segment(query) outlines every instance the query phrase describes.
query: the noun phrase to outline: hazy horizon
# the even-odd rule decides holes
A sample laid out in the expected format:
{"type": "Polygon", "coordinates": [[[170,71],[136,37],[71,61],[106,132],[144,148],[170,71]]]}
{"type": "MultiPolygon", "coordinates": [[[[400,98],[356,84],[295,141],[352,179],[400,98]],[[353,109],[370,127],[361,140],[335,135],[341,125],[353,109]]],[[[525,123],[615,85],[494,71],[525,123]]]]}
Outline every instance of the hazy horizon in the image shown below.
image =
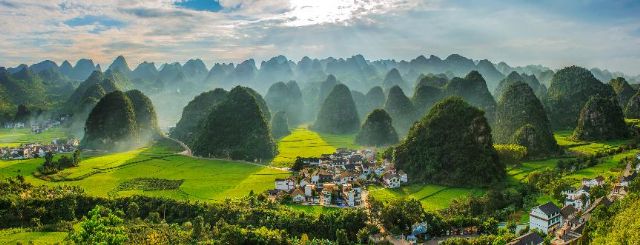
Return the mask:
{"type": "Polygon", "coordinates": [[[124,55],[132,68],[144,61],[154,62],[158,65],[168,62],[184,62],[192,58],[201,58],[209,67],[216,62],[240,62],[253,57],[257,64],[279,54],[296,61],[305,56],[313,58],[345,58],[359,53],[369,60],[387,59],[410,60],[420,55],[435,55],[444,58],[451,54],[459,54],[475,60],[488,59],[494,63],[503,61],[512,66],[539,64],[555,69],[574,64],[590,68],[595,67],[637,76],[640,56],[640,2],[591,0],[574,2],[540,1],[480,2],[461,0],[454,1],[384,0],[352,1],[342,0],[309,1],[295,0],[260,1],[250,0],[160,0],[136,2],[122,1],[34,1],[0,0],[0,14],[2,18],[4,39],[0,44],[0,66],[14,67],[20,64],[33,64],[48,58],[59,64],[65,59],[74,64],[79,58],[91,58],[105,70],[117,55],[124,55]]]}

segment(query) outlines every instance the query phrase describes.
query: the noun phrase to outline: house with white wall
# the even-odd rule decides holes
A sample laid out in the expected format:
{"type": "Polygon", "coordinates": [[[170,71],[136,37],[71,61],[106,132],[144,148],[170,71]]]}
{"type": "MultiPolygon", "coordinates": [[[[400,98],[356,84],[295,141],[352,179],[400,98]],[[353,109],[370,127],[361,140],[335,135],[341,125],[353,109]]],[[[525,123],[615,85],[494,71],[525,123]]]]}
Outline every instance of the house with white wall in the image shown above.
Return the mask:
{"type": "Polygon", "coordinates": [[[537,229],[541,231],[546,234],[551,230],[559,226],[562,222],[562,217],[560,208],[551,202],[546,203],[532,209],[530,213],[530,229],[537,229]]]}

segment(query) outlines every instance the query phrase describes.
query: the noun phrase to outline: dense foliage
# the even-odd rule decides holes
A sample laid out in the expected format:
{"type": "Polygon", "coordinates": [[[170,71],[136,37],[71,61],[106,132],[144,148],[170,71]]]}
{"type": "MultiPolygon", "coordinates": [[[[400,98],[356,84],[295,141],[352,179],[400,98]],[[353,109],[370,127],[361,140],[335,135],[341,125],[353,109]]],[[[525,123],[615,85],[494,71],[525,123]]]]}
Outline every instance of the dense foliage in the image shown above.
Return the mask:
{"type": "Polygon", "coordinates": [[[629,136],[629,131],[625,123],[623,113],[621,109],[618,105],[618,101],[614,98],[591,97],[580,113],[580,117],[576,129],[575,128],[572,138],[580,140],[605,140],[625,138],[629,136]]]}
{"type": "Polygon", "coordinates": [[[267,120],[264,115],[255,96],[247,88],[238,86],[231,90],[226,96],[222,102],[215,106],[203,122],[199,130],[197,131],[195,141],[190,145],[195,155],[253,161],[256,160],[268,160],[273,158],[276,153],[276,145],[271,134],[267,120]]]}
{"type": "Polygon", "coordinates": [[[491,134],[491,129],[482,111],[468,104],[460,98],[452,97],[444,100],[435,105],[426,116],[411,128],[407,137],[395,150],[395,159],[396,167],[403,170],[410,175],[410,179],[448,185],[477,186],[485,186],[502,180],[505,176],[505,165],[499,161],[497,153],[494,149],[491,134]]]}
{"type": "Polygon", "coordinates": [[[289,132],[290,134],[288,121],[286,112],[282,111],[280,111],[275,113],[271,121],[271,131],[274,138],[280,138],[285,136],[289,134],[289,132]]]}
{"type": "Polygon", "coordinates": [[[354,133],[358,130],[360,123],[355,103],[352,97],[351,92],[348,87],[342,84],[339,84],[334,86],[322,105],[322,106],[313,127],[317,130],[321,132],[337,134],[343,134],[354,133]]]}
{"type": "Polygon", "coordinates": [[[133,145],[137,145],[138,141],[136,117],[133,105],[131,101],[126,94],[120,91],[114,91],[104,96],[97,104],[90,113],[85,126],[85,135],[81,142],[82,148],[108,150],[118,150],[127,149],[133,145]]]}
{"type": "Polygon", "coordinates": [[[540,156],[557,153],[559,148],[551,130],[548,118],[542,104],[528,85],[522,82],[516,82],[508,85],[503,92],[498,102],[493,130],[493,138],[496,143],[507,144],[518,144],[527,148],[528,152],[531,156],[540,156]]]}
{"type": "Polygon", "coordinates": [[[614,96],[613,90],[608,86],[596,79],[591,72],[581,67],[571,66],[562,69],[555,73],[548,91],[545,103],[550,122],[553,128],[558,129],[573,128],[576,126],[582,109],[591,96],[599,96],[607,98],[614,96]]]}
{"type": "Polygon", "coordinates": [[[219,88],[217,89],[202,93],[197,96],[184,107],[180,121],[177,123],[175,128],[171,131],[170,136],[183,142],[190,144],[195,140],[199,125],[209,114],[214,107],[218,104],[226,97],[227,93],[224,89],[219,88]]]}
{"type": "Polygon", "coordinates": [[[392,125],[392,119],[386,111],[382,109],[376,109],[370,113],[356,136],[355,141],[358,145],[375,146],[379,147],[383,146],[396,144],[399,140],[396,132],[392,125]]]}
{"type": "MultiPolygon", "coordinates": [[[[113,199],[90,197],[77,187],[61,186],[57,187],[41,186],[33,186],[25,182],[23,178],[0,180],[0,227],[37,227],[44,231],[66,231],[71,232],[69,239],[78,243],[139,244],[183,244],[200,242],[218,244],[300,244],[300,240],[305,240],[311,244],[325,244],[338,240],[357,241],[360,232],[367,227],[367,213],[362,209],[336,209],[319,215],[293,210],[285,206],[270,202],[265,195],[250,195],[242,199],[230,199],[224,202],[206,203],[193,203],[169,199],[137,196],[113,199]],[[72,225],[74,220],[79,220],[86,214],[76,229],[72,225]]],[[[364,233],[365,239],[371,233],[364,233]]]]}

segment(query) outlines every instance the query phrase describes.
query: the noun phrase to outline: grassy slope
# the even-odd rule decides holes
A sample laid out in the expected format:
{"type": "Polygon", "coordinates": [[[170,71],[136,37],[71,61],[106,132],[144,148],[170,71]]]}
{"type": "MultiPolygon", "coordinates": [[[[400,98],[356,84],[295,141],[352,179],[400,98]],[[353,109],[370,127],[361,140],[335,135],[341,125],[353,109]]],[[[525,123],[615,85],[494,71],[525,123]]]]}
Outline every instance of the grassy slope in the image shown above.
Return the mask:
{"type": "MultiPolygon", "coordinates": [[[[124,196],[138,194],[168,197],[184,200],[223,200],[229,197],[237,197],[246,195],[252,190],[257,193],[274,187],[274,179],[287,176],[290,174],[280,170],[239,162],[220,160],[198,159],[176,154],[161,147],[153,147],[87,158],[82,161],[79,167],[66,169],[50,177],[52,181],[46,181],[35,177],[31,174],[42,164],[43,159],[34,159],[15,161],[0,161],[0,177],[4,178],[18,175],[23,175],[29,181],[35,184],[58,185],[76,185],[82,187],[88,194],[98,196],[124,196]],[[167,179],[184,179],[184,183],[176,190],[150,191],[135,190],[131,191],[117,191],[118,184],[128,180],[143,177],[151,177],[167,179]]],[[[6,139],[6,134],[4,138],[0,135],[0,139],[6,139]]]]}
{"type": "Polygon", "coordinates": [[[298,156],[303,157],[318,157],[322,154],[327,154],[335,152],[336,147],[330,144],[326,141],[317,133],[309,130],[307,127],[302,126],[293,130],[291,134],[280,139],[278,143],[278,154],[273,161],[273,165],[278,166],[291,166],[292,164],[298,156]]]}
{"type": "Polygon", "coordinates": [[[67,234],[66,232],[33,232],[27,231],[23,229],[7,229],[3,230],[0,230],[0,244],[15,244],[19,243],[24,244],[53,244],[62,242],[66,238],[67,234]]]}
{"type": "Polygon", "coordinates": [[[468,188],[455,188],[431,184],[413,184],[395,189],[390,189],[379,187],[371,187],[369,191],[371,196],[382,201],[388,201],[394,199],[401,199],[406,198],[419,200],[424,208],[427,210],[437,210],[446,208],[454,199],[470,195],[474,195],[479,196],[484,194],[484,190],[479,188],[474,189],[468,188]]]}

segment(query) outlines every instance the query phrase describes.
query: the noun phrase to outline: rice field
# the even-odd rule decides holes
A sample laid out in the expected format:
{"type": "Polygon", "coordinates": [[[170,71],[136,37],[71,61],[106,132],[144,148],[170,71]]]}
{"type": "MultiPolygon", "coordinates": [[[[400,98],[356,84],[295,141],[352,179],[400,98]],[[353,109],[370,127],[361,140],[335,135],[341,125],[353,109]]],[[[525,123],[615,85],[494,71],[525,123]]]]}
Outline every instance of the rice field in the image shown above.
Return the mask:
{"type": "Polygon", "coordinates": [[[17,228],[15,229],[8,229],[0,230],[0,244],[51,244],[62,243],[67,236],[67,232],[34,232],[23,229],[17,228]]]}
{"type": "Polygon", "coordinates": [[[412,184],[395,189],[391,189],[380,187],[369,187],[369,195],[380,201],[390,201],[396,199],[415,199],[421,202],[424,209],[432,211],[447,208],[451,202],[455,199],[471,195],[480,196],[484,194],[486,190],[479,188],[467,188],[449,187],[431,184],[412,184]]]}
{"type": "Polygon", "coordinates": [[[583,141],[574,141],[571,137],[574,131],[566,130],[554,132],[554,136],[557,142],[560,146],[564,148],[570,153],[581,155],[591,155],[595,154],[600,151],[604,151],[616,148],[628,142],[628,140],[614,140],[593,142],[583,141]]]}
{"type": "Polygon", "coordinates": [[[301,126],[291,131],[291,134],[280,139],[278,143],[278,155],[273,159],[272,164],[279,167],[290,167],[297,157],[318,157],[323,154],[327,154],[335,152],[336,148],[344,148],[357,149],[359,147],[353,143],[354,135],[339,135],[323,134],[312,131],[306,126],[301,126]]]}
{"type": "Polygon", "coordinates": [[[150,196],[167,197],[182,200],[215,201],[233,197],[246,196],[251,190],[257,193],[274,188],[274,179],[289,176],[288,172],[248,163],[222,160],[198,159],[176,154],[157,147],[150,147],[125,152],[115,153],[83,159],[79,167],[69,168],[59,172],[45,180],[36,177],[31,174],[42,164],[43,159],[34,159],[15,161],[0,161],[0,177],[6,177],[22,175],[29,181],[35,184],[58,185],[73,185],[81,187],[90,195],[104,197],[118,197],[138,194],[150,196]],[[119,190],[119,185],[138,178],[154,178],[170,180],[183,180],[182,184],[176,190],[156,190],[152,191],[138,190],[119,190]]]}

